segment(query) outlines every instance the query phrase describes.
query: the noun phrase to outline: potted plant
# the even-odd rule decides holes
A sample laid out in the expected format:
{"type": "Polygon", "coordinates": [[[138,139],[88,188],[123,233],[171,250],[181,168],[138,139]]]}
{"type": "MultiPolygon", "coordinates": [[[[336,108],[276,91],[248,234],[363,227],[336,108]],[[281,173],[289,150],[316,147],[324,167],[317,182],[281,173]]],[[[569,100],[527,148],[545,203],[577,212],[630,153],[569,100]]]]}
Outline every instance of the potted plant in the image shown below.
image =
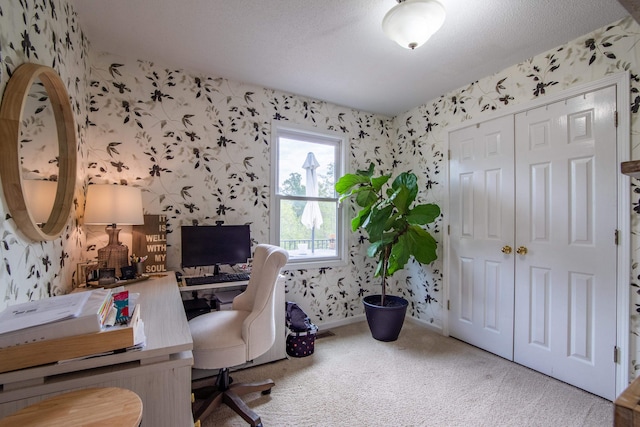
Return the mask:
{"type": "Polygon", "coordinates": [[[435,204],[414,204],[418,193],[417,177],[414,173],[404,172],[399,175],[388,185],[391,175],[374,176],[374,163],[370,163],[368,170],[359,170],[354,174],[346,174],[336,182],[335,189],[340,195],[340,202],[353,196],[359,209],[351,222],[352,231],[362,228],[366,231],[370,245],[367,250],[367,255],[378,260],[374,276],[382,278],[381,295],[369,295],[364,298],[365,312],[373,338],[383,341],[393,341],[397,339],[403,324],[408,303],[406,299],[396,296],[386,295],[386,279],[397,271],[403,269],[412,255],[420,264],[428,264],[437,259],[437,242],[430,233],[423,228],[426,224],[433,223],[440,214],[440,207],[435,204]]]}

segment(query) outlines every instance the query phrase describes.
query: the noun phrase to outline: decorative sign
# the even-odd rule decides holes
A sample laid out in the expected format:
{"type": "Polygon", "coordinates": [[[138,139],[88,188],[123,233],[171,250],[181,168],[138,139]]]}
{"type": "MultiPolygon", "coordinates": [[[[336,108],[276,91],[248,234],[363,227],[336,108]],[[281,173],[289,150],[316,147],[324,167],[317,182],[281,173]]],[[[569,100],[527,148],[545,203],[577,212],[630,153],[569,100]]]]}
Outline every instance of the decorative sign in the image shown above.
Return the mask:
{"type": "Polygon", "coordinates": [[[133,226],[132,247],[132,256],[136,262],[144,258],[144,273],[149,274],[157,273],[166,271],[166,215],[144,215],[144,225],[133,226]]]}

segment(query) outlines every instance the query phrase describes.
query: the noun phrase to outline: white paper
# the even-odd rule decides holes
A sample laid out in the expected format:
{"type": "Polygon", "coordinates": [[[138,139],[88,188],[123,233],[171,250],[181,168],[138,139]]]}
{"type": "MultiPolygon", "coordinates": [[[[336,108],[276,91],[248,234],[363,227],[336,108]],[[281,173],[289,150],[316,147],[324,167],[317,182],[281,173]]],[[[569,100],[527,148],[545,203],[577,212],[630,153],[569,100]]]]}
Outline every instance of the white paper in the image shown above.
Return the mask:
{"type": "Polygon", "coordinates": [[[79,292],[32,301],[7,307],[4,311],[0,313],[0,334],[76,317],[80,314],[82,308],[90,296],[91,292],[79,292]]]}

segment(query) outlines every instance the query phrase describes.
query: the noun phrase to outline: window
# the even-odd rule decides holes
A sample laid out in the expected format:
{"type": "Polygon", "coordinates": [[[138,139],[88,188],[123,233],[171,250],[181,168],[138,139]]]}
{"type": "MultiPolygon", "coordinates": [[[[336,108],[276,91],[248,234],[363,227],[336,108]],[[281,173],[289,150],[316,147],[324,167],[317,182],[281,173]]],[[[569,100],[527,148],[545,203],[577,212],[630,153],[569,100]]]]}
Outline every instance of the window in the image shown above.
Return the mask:
{"type": "Polygon", "coordinates": [[[337,133],[313,131],[288,125],[274,124],[273,129],[272,162],[272,180],[271,239],[273,243],[289,251],[289,266],[300,268],[340,265],[346,265],[342,211],[339,205],[334,186],[336,179],[344,172],[345,153],[345,137],[337,133]]]}

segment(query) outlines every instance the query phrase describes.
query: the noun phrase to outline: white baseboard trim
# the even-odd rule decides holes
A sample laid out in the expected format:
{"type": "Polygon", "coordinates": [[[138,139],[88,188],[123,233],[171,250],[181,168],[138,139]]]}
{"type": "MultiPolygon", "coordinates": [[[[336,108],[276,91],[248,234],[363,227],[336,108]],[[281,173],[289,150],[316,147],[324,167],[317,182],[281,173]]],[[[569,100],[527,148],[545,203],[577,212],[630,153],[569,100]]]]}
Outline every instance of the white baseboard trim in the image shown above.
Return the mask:
{"type": "Polygon", "coordinates": [[[364,314],[353,316],[341,319],[334,320],[317,324],[320,332],[336,327],[338,327],[366,321],[366,318],[364,314]]]}
{"type": "Polygon", "coordinates": [[[443,334],[443,330],[442,326],[439,326],[414,317],[406,317],[406,320],[424,327],[442,335],[443,334]]]}
{"type": "MultiPolygon", "coordinates": [[[[361,322],[366,321],[366,317],[363,313],[359,315],[353,316],[346,318],[334,320],[317,324],[320,332],[325,331],[332,328],[348,325],[361,322]]],[[[420,319],[408,316],[405,319],[405,321],[409,321],[424,327],[433,331],[440,334],[443,334],[443,330],[442,326],[438,326],[420,319]]]]}

